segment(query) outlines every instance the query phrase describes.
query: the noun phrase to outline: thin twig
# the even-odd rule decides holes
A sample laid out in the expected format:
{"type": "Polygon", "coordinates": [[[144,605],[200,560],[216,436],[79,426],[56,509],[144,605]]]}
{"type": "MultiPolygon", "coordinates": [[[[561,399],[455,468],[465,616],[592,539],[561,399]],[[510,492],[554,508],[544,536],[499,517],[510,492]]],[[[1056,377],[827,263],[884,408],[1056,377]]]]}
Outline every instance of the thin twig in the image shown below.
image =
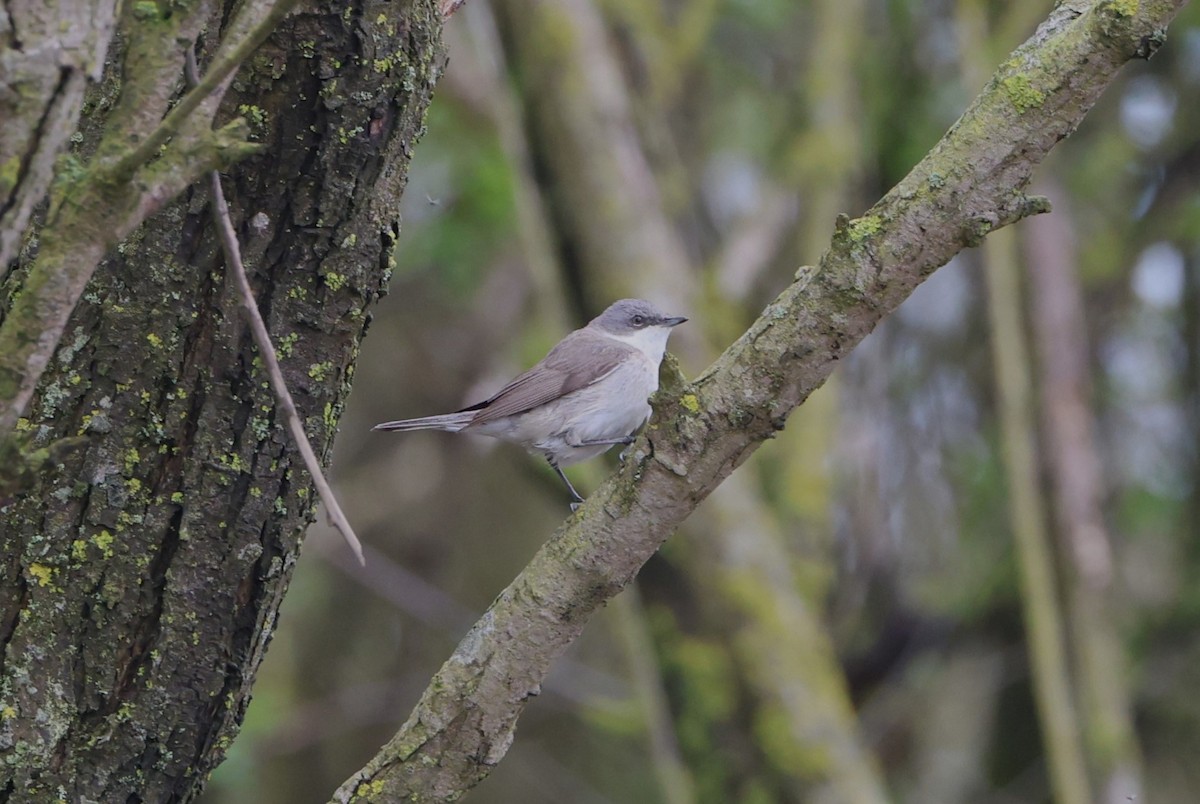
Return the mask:
{"type": "Polygon", "coordinates": [[[461,6],[465,4],[466,0],[440,0],[439,7],[439,12],[443,20],[447,19],[457,11],[461,6]]]}
{"type": "MultiPolygon", "coordinates": [[[[271,385],[297,447],[312,478],[320,499],[324,505],[329,523],[341,534],[361,565],[366,566],[362,546],[339,505],[323,473],[322,469],[309,441],[280,367],[267,329],[257,305],[240,253],[240,249],[221,184],[218,170],[209,173],[213,215],[228,266],[234,272],[256,345],[265,365],[271,385]]],[[[189,85],[197,85],[198,78],[194,47],[188,48],[185,58],[185,76],[189,85]]]]}
{"type": "Polygon", "coordinates": [[[210,175],[213,215],[221,240],[227,263],[236,276],[243,303],[250,321],[254,339],[261,355],[279,406],[283,410],[289,429],[310,473],[331,525],[340,532],[361,565],[366,566],[361,546],[324,476],[322,469],[305,433],[304,428],[284,379],[266,327],[260,313],[241,258],[239,247],[217,171],[211,171],[210,175]]]}

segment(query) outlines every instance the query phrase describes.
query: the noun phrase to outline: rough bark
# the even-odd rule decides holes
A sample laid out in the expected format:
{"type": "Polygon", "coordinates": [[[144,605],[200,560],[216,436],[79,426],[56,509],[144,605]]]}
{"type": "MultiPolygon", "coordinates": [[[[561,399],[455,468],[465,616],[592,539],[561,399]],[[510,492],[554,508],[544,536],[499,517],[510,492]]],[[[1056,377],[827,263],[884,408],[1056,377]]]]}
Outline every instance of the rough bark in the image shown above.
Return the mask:
{"type": "Polygon", "coordinates": [[[113,0],[79,0],[51,5],[17,0],[4,3],[0,15],[0,278],[20,246],[20,240],[35,206],[44,198],[52,177],[56,158],[63,152],[79,116],[88,79],[96,80],[100,77],[114,26],[117,3],[113,0]],[[60,21],[65,19],[76,21],[64,29],[60,21]]]}
{"type": "MultiPolygon", "coordinates": [[[[41,442],[79,434],[87,441],[38,487],[0,509],[0,758],[0,798],[14,800],[172,801],[193,798],[237,731],[312,509],[311,485],[279,421],[210,224],[207,193],[194,187],[137,230],[98,266],[19,429],[41,442]]],[[[318,453],[327,456],[372,302],[385,284],[406,170],[443,59],[435,0],[369,1],[359,5],[321,4],[290,16],[235,79],[217,118],[245,115],[264,153],[235,171],[225,185],[249,270],[296,402],[318,453]]],[[[126,77],[116,61],[92,100],[102,105],[126,77]]],[[[21,268],[3,288],[6,311],[28,275],[21,268]]],[[[207,26],[211,39],[230,10],[216,9],[207,26]]],[[[88,130],[85,149],[105,132],[88,130]]]]}
{"type": "Polygon", "coordinates": [[[1076,1],[1061,3],[1033,36],[1007,60],[965,114],[917,167],[862,218],[840,220],[829,248],[816,269],[804,269],[742,337],[693,383],[663,388],[654,417],[622,468],[557,532],[475,626],[434,679],[407,722],[378,755],[339,789],[333,800],[453,800],[484,776],[505,755],[524,704],[537,693],[550,663],[577,637],[592,612],[629,582],[644,562],[714,488],[786,422],[788,414],[828,377],[835,364],[926,277],[961,249],[978,244],[989,232],[1046,208],[1022,194],[1036,165],[1073,130],[1126,61],[1153,53],[1183,0],[1142,3],[1076,1]]]}
{"type": "Polygon", "coordinates": [[[247,152],[240,128],[218,133],[205,126],[193,137],[181,137],[160,153],[152,166],[143,161],[117,170],[136,143],[149,138],[176,93],[183,56],[180,43],[194,40],[214,6],[203,0],[190,0],[166,14],[155,4],[127,4],[121,13],[117,51],[109,97],[94,104],[88,116],[105,120],[98,140],[72,154],[88,158],[66,161],[58,172],[52,195],[19,284],[22,292],[10,294],[0,326],[0,437],[8,437],[29,403],[92,273],[105,251],[206,169],[221,167],[247,152]]]}

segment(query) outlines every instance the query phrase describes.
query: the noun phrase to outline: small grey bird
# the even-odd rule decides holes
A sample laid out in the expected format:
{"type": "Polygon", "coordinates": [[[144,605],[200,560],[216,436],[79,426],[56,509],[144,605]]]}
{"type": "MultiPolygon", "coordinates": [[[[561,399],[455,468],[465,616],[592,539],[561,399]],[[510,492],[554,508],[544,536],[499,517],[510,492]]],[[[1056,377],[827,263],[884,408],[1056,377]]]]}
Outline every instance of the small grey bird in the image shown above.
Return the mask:
{"type": "Polygon", "coordinates": [[[632,444],[634,432],[647,420],[651,411],[648,399],[658,386],[659,367],[672,328],[688,320],[682,316],[668,317],[647,301],[628,299],[615,302],[584,327],[567,335],[536,365],[507,384],[492,397],[454,413],[377,424],[373,429],[392,431],[433,430],[478,433],[520,445],[545,457],[571,493],[573,510],[583,500],[560,468],[600,455],[616,444],[632,444]]]}

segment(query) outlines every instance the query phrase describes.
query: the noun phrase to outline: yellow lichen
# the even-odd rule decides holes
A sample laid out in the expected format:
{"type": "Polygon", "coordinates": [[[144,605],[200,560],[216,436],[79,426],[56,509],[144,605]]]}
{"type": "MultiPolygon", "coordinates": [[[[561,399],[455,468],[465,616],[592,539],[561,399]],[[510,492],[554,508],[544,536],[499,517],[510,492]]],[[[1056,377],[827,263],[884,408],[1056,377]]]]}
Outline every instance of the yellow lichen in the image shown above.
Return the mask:
{"type": "Polygon", "coordinates": [[[875,234],[882,230],[883,226],[882,222],[877,216],[866,216],[864,217],[855,219],[849,223],[849,235],[851,239],[857,242],[875,234]]]}
{"type": "Polygon", "coordinates": [[[1018,112],[1022,114],[1030,109],[1039,107],[1044,103],[1046,98],[1045,93],[1033,86],[1028,76],[1021,74],[1017,74],[1003,79],[1002,85],[1008,98],[1018,112]]]}
{"type": "Polygon", "coordinates": [[[104,529],[99,533],[92,537],[92,541],[101,551],[105,558],[112,558],[114,553],[112,547],[114,541],[114,537],[108,530],[104,529]]]}
{"type": "Polygon", "coordinates": [[[377,779],[371,782],[362,782],[356,789],[354,794],[356,798],[363,798],[371,801],[375,800],[384,793],[384,784],[382,780],[377,779]]]}
{"type": "Polygon", "coordinates": [[[28,568],[29,573],[38,583],[42,587],[47,587],[51,582],[56,571],[54,568],[38,563],[33,563],[28,568]]]}
{"type": "Polygon", "coordinates": [[[329,371],[333,368],[332,362],[328,361],[322,361],[322,362],[309,365],[308,376],[312,379],[318,382],[323,382],[328,375],[329,371]]]}

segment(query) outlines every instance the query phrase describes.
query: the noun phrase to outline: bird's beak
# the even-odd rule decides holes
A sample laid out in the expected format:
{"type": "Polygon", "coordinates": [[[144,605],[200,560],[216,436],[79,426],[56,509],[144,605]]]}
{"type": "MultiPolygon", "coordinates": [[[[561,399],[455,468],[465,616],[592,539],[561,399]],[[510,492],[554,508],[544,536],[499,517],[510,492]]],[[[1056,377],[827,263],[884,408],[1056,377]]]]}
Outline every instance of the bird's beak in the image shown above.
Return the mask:
{"type": "Polygon", "coordinates": [[[686,317],[679,316],[675,317],[668,317],[663,319],[663,325],[670,327],[674,327],[680,324],[684,323],[688,320],[686,317]]]}

